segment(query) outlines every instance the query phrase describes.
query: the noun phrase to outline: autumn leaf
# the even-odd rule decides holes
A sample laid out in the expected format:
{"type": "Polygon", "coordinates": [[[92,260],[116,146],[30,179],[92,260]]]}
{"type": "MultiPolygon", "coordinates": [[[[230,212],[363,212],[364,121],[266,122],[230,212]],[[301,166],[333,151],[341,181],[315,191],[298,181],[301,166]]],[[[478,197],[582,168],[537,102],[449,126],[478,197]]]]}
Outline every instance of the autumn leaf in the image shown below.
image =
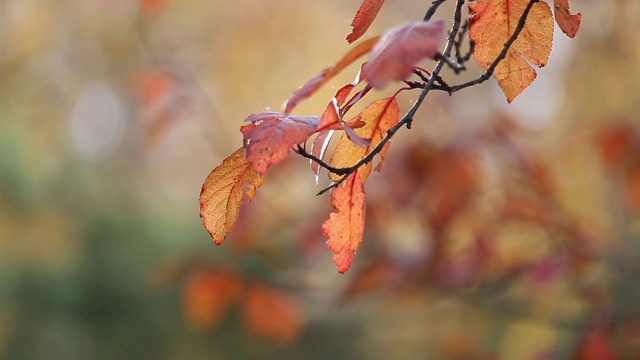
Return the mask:
{"type": "Polygon", "coordinates": [[[299,102],[307,98],[313,94],[324,84],[356,60],[369,52],[379,39],[379,37],[374,37],[360,43],[352,49],[334,66],[324,69],[317,75],[309,80],[303,85],[290,97],[285,106],[285,113],[290,113],[299,102]]]}
{"type": "MultiPolygon", "coordinates": [[[[511,46],[506,56],[495,68],[494,75],[506,96],[509,103],[536,79],[536,72],[529,64],[540,66],[546,66],[551,51],[553,32],[553,21],[549,5],[544,2],[538,2],[533,5],[527,18],[525,26],[517,39],[511,46]]],[[[475,42],[474,57],[480,66],[488,68],[499,55],[504,45],[515,31],[519,20],[529,1],[525,0],[478,0],[469,4],[469,9],[474,15],[471,19],[471,24],[469,32],[470,39],[475,42]]]]}
{"type": "Polygon", "coordinates": [[[377,15],[381,8],[384,3],[384,0],[364,0],[354,17],[351,24],[353,28],[352,32],[347,36],[346,40],[350,43],[354,42],[358,39],[365,33],[372,23],[377,15]]]}
{"type": "Polygon", "coordinates": [[[230,270],[216,270],[206,272],[200,271],[190,276],[187,281],[183,293],[185,304],[185,311],[190,324],[198,330],[207,330],[218,324],[229,307],[235,301],[237,301],[241,294],[243,286],[242,279],[234,272],[230,270]]]}
{"type": "Polygon", "coordinates": [[[255,334],[261,337],[286,343],[291,342],[297,339],[301,333],[303,320],[301,307],[298,299],[293,296],[278,291],[263,284],[255,284],[248,289],[244,307],[245,320],[249,329],[255,334]]]}
{"type": "MultiPolygon", "coordinates": [[[[369,152],[372,148],[376,147],[385,135],[387,131],[397,123],[399,119],[399,107],[395,96],[382,99],[376,100],[363,109],[361,113],[357,115],[357,118],[364,122],[366,125],[354,130],[361,138],[370,139],[370,145],[365,147],[360,146],[351,141],[346,135],[343,135],[336,146],[330,162],[332,166],[340,168],[352,166],[369,152]]],[[[372,168],[371,163],[361,166],[360,175],[365,182],[372,168]]],[[[388,150],[389,143],[386,143],[380,153],[381,161],[377,166],[375,170],[379,171],[382,165],[383,160],[388,150]]],[[[329,174],[332,180],[336,181],[341,177],[334,174],[329,174]]]]}
{"type": "Polygon", "coordinates": [[[323,233],[328,237],[327,248],[334,253],[333,259],[340,273],[346,272],[349,268],[356,252],[362,240],[364,232],[365,217],[366,205],[365,200],[364,183],[359,173],[361,169],[358,169],[337,187],[332,190],[332,203],[337,212],[331,213],[329,219],[322,225],[323,233]]]}
{"type": "Polygon", "coordinates": [[[233,228],[238,220],[239,212],[243,199],[243,185],[247,184],[246,193],[250,201],[254,199],[256,189],[263,184],[263,175],[255,170],[252,163],[245,159],[245,149],[241,147],[223,161],[221,165],[213,169],[204,182],[200,195],[200,215],[203,219],[203,224],[217,245],[221,244],[226,236],[233,228]]]}
{"type": "Polygon", "coordinates": [[[577,33],[580,27],[582,16],[580,13],[573,15],[570,13],[568,0],[554,0],[554,14],[556,21],[560,28],[568,37],[573,38],[577,33]]]}
{"type": "Polygon", "coordinates": [[[376,44],[371,51],[369,59],[365,67],[366,73],[366,79],[372,87],[382,88],[391,80],[403,80],[411,74],[416,64],[426,58],[433,59],[438,53],[444,34],[444,21],[439,19],[427,22],[407,22],[387,30],[376,44]]]}
{"type": "Polygon", "coordinates": [[[305,141],[315,132],[320,119],[316,116],[295,116],[277,112],[264,112],[252,114],[244,121],[253,122],[240,128],[246,144],[248,142],[246,159],[253,163],[256,171],[263,174],[267,171],[268,168],[284,160],[289,154],[291,149],[294,145],[305,141]]]}

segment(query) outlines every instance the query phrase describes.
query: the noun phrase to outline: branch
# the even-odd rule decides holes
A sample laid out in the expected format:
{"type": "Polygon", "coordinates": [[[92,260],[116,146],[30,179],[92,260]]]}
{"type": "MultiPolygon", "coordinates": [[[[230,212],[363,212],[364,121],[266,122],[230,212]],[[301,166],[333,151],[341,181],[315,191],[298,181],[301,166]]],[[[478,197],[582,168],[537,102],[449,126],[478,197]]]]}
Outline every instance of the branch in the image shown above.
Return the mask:
{"type": "MultiPolygon", "coordinates": [[[[318,158],[306,152],[303,147],[298,146],[296,150],[298,154],[313,161],[317,162],[320,166],[337,175],[342,175],[342,178],[320,192],[319,195],[337,186],[360,167],[372,161],[382,150],[386,143],[388,143],[398,130],[405,126],[410,129],[415,114],[434,85],[435,81],[439,78],[439,74],[447,62],[443,59],[449,57],[455,44],[455,40],[460,28],[462,20],[462,10],[465,0],[457,0],[454,15],[454,19],[442,56],[437,62],[428,80],[418,98],[410,109],[397,124],[390,128],[378,144],[364,157],[355,164],[349,167],[337,168],[330,165],[318,158]]],[[[435,0],[430,9],[436,8],[446,0],[435,0]]]]}
{"type": "MultiPolygon", "coordinates": [[[[452,50],[456,49],[456,59],[468,59],[473,49],[473,43],[471,43],[470,53],[464,57],[460,57],[460,40],[468,28],[466,23],[462,26],[462,9],[466,0],[456,0],[453,23],[443,52],[436,57],[436,65],[428,78],[419,70],[413,72],[423,80],[423,84],[407,83],[410,88],[423,87],[418,98],[409,110],[396,125],[390,128],[380,142],[362,158],[352,166],[340,168],[334,167],[306,151],[303,146],[297,145],[296,152],[300,155],[313,161],[330,172],[342,177],[319,192],[320,195],[339,185],[360,167],[370,162],[379,154],[394,135],[404,126],[410,129],[414,116],[431,90],[446,90],[450,95],[457,91],[483,82],[488,80],[501,60],[505,58],[510,48],[525,27],[526,20],[533,5],[541,0],[530,0],[519,20],[516,29],[504,46],[501,52],[483,75],[476,79],[460,85],[452,86],[447,85],[440,77],[440,73],[445,65],[452,66],[451,57],[452,50]]],[[[433,15],[437,9],[445,0],[434,0],[424,18],[427,22],[433,15]]]]}
{"type": "Polygon", "coordinates": [[[505,43],[501,52],[493,62],[481,76],[468,82],[458,85],[452,86],[448,91],[449,95],[465,88],[479,84],[489,79],[497,66],[506,56],[511,46],[515,42],[522,31],[526,23],[526,20],[531,9],[534,4],[541,0],[530,0],[527,5],[523,13],[519,19],[517,26],[514,32],[507,42],[505,43]]]}

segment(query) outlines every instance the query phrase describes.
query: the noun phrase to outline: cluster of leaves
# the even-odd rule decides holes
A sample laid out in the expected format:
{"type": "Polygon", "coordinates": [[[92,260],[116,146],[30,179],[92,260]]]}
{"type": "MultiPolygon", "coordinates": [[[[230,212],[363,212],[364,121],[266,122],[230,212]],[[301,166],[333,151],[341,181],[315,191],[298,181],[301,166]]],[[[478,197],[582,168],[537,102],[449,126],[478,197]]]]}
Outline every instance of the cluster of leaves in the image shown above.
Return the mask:
{"type": "MultiPolygon", "coordinates": [[[[372,170],[380,172],[393,135],[403,127],[410,128],[415,113],[431,90],[445,91],[450,94],[485,81],[494,76],[510,102],[536,79],[536,72],[530,65],[545,66],[550,55],[553,33],[553,17],[549,4],[539,0],[479,0],[469,2],[468,7],[471,17],[463,21],[464,0],[456,0],[451,28],[445,37],[445,21],[431,19],[446,0],[436,0],[428,9],[422,21],[406,22],[388,30],[381,35],[360,42],[334,65],[325,69],[308,81],[289,98],[283,112],[265,111],[249,115],[241,128],[244,144],[210,173],[203,185],[200,197],[200,213],[204,225],[216,244],[220,244],[236,224],[245,192],[251,201],[269,168],[283,161],[292,151],[311,160],[311,166],[318,182],[321,169],[326,169],[332,183],[319,193],[331,190],[332,203],[335,209],[322,226],[323,233],[328,237],[327,246],[334,254],[334,261],[341,273],[348,270],[364,235],[366,206],[364,185],[372,170]],[[369,59],[361,65],[354,81],[340,88],[320,116],[303,116],[291,114],[295,107],[348,66],[366,54],[369,59]],[[450,85],[439,75],[446,65],[458,73],[464,70],[471,54],[486,71],[477,79],[457,85],[450,85]],[[353,117],[347,118],[348,111],[375,88],[380,89],[398,80],[403,84],[392,96],[375,100],[353,117]],[[397,97],[400,92],[420,90],[419,98],[401,118],[397,97]],[[335,131],[343,132],[327,162],[323,160],[335,131]],[[435,60],[436,64],[430,72],[422,68],[418,64],[426,59],[435,60]],[[461,51],[468,39],[468,53],[461,51]],[[378,155],[379,160],[374,169],[373,162],[378,155]]],[[[364,0],[352,22],[353,30],[347,39],[351,44],[365,33],[383,5],[384,0],[364,0]]],[[[571,15],[567,0],[554,0],[555,21],[568,36],[573,37],[580,26],[581,14],[571,15]]]]}

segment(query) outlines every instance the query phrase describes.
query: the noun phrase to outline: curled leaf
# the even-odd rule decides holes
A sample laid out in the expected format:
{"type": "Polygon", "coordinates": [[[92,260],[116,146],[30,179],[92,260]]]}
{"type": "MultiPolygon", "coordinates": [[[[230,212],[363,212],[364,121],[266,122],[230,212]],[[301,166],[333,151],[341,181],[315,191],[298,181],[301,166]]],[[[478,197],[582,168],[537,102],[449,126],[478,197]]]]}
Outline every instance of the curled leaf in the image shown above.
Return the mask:
{"type": "Polygon", "coordinates": [[[319,117],[315,116],[295,116],[277,112],[264,112],[252,114],[244,121],[249,121],[253,123],[244,126],[240,129],[244,137],[245,143],[248,143],[246,159],[253,163],[256,171],[263,174],[266,172],[269,167],[278,163],[285,159],[294,145],[305,141],[315,132],[319,122],[319,117]]]}
{"type": "Polygon", "coordinates": [[[254,199],[256,189],[263,184],[263,175],[254,170],[252,163],[245,159],[245,149],[241,147],[223,161],[221,165],[213,169],[204,182],[200,195],[200,215],[203,219],[203,224],[217,245],[221,244],[227,235],[234,227],[238,219],[240,207],[243,201],[243,185],[247,184],[246,193],[250,201],[254,199]]]}
{"type": "Polygon", "coordinates": [[[371,51],[369,59],[365,67],[366,73],[366,79],[372,87],[382,88],[391,80],[402,80],[408,77],[417,63],[426,58],[432,59],[437,55],[444,36],[444,21],[439,19],[434,21],[424,22],[407,22],[386,31],[371,51]]]}
{"type": "Polygon", "coordinates": [[[554,0],[554,14],[556,21],[560,28],[568,37],[573,38],[577,33],[580,27],[582,16],[580,13],[573,15],[570,13],[568,0],[554,0]]]}
{"type": "Polygon", "coordinates": [[[364,0],[354,17],[351,24],[353,28],[352,32],[347,36],[346,40],[350,43],[354,42],[358,39],[365,33],[372,23],[383,5],[385,0],[364,0]]]}

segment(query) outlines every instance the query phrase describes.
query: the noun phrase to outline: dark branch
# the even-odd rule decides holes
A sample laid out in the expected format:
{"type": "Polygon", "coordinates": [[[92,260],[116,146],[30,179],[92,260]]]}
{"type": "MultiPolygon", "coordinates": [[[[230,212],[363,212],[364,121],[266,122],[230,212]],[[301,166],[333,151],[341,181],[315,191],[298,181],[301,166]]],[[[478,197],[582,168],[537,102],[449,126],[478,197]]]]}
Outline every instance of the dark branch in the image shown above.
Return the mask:
{"type": "Polygon", "coordinates": [[[434,0],[431,5],[428,9],[423,19],[425,22],[430,20],[433,16],[439,7],[441,5],[448,0],[434,0]]]}
{"type": "MultiPolygon", "coordinates": [[[[298,145],[295,152],[317,163],[328,171],[342,177],[319,192],[320,195],[338,186],[359,168],[373,160],[396,133],[404,126],[410,129],[414,116],[431,90],[444,90],[451,94],[464,88],[484,82],[492,75],[500,61],[505,58],[510,48],[523,30],[529,13],[533,5],[540,0],[530,0],[519,20],[516,29],[504,46],[499,55],[489,67],[483,75],[476,79],[457,86],[449,86],[439,75],[445,65],[449,65],[457,72],[464,69],[464,63],[469,60],[474,46],[473,42],[470,42],[469,54],[461,55],[461,47],[462,39],[469,27],[468,21],[462,25],[462,11],[465,0],[456,0],[453,23],[443,52],[436,57],[437,63],[429,76],[425,75],[422,70],[415,69],[414,72],[423,82],[404,81],[411,89],[423,88],[418,98],[406,114],[401,118],[397,124],[390,128],[382,139],[362,158],[356,163],[349,167],[339,168],[332,166],[321,159],[307,152],[304,147],[298,145]],[[455,48],[455,61],[451,60],[452,52],[455,48]]],[[[428,21],[445,0],[434,0],[423,20],[428,21]]]]}

